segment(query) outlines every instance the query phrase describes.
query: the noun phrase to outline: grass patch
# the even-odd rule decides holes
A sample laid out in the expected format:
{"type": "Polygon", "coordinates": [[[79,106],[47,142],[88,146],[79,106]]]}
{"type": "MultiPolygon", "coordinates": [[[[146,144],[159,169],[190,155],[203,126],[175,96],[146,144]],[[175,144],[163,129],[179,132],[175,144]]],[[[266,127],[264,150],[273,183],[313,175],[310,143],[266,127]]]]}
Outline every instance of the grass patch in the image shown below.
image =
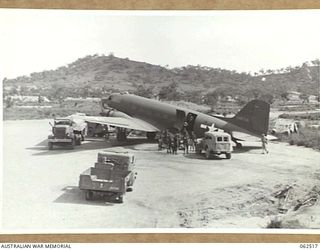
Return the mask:
{"type": "Polygon", "coordinates": [[[320,130],[316,128],[311,128],[305,127],[299,129],[299,133],[297,134],[291,134],[290,136],[284,135],[279,136],[280,141],[284,141],[289,143],[291,145],[304,146],[306,147],[315,149],[320,150],[320,130]]]}

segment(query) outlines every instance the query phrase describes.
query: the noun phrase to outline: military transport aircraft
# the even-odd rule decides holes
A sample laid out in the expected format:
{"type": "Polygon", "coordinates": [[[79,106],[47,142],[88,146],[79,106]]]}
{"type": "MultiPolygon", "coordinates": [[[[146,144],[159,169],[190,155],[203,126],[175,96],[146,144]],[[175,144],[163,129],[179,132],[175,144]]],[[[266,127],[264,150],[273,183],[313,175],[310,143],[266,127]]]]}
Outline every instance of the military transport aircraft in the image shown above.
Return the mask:
{"type": "Polygon", "coordinates": [[[168,104],[163,102],[126,93],[121,93],[117,94],[112,94],[108,97],[101,100],[102,106],[107,112],[102,116],[82,116],[81,118],[88,122],[97,123],[117,127],[117,140],[125,140],[129,132],[133,130],[145,131],[147,138],[151,140],[155,138],[157,132],[167,130],[173,134],[184,129],[191,135],[196,138],[203,137],[208,127],[214,126],[216,128],[221,129],[231,134],[233,140],[238,146],[242,145],[238,142],[240,139],[233,136],[234,132],[239,132],[251,135],[260,138],[262,134],[267,134],[268,129],[270,105],[264,101],[258,100],[251,101],[232,118],[212,116],[192,110],[168,104]]]}

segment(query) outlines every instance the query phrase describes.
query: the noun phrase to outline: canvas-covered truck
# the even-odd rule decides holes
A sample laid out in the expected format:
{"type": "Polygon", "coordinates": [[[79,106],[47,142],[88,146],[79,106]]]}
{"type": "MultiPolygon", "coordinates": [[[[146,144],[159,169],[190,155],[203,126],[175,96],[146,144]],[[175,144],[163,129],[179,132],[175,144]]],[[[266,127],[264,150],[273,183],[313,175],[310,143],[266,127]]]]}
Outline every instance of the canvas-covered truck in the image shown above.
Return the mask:
{"type": "Polygon", "coordinates": [[[215,155],[225,154],[225,155],[227,159],[231,159],[231,154],[233,150],[231,137],[229,134],[222,131],[207,131],[209,132],[205,132],[205,134],[204,138],[198,139],[197,138],[196,149],[196,153],[201,154],[204,150],[207,159],[211,159],[215,155]]]}
{"type": "Polygon", "coordinates": [[[134,155],[127,152],[99,152],[97,161],[94,166],[86,170],[80,175],[79,184],[79,188],[85,191],[85,198],[88,200],[93,200],[95,196],[101,196],[109,198],[107,199],[118,203],[122,203],[124,198],[125,193],[133,190],[133,185],[135,181],[137,173],[134,171],[135,159],[134,155]]]}
{"type": "Polygon", "coordinates": [[[82,134],[83,128],[78,128],[76,123],[72,120],[68,118],[57,118],[55,119],[54,120],[54,124],[49,123],[52,127],[52,134],[48,136],[48,146],[49,150],[53,149],[54,145],[63,146],[69,146],[73,149],[75,145],[81,145],[81,141],[84,139],[84,135],[82,134]]]}

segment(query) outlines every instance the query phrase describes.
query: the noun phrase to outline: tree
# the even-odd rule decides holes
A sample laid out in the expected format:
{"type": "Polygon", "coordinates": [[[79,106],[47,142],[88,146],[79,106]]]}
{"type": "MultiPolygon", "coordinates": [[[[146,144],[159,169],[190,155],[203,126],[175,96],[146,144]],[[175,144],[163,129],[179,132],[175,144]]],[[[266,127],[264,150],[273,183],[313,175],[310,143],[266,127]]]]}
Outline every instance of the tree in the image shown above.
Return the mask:
{"type": "Polygon", "coordinates": [[[152,96],[152,90],[149,88],[145,88],[144,85],[139,85],[135,91],[134,94],[137,95],[144,97],[149,98],[152,96]]]}
{"type": "Polygon", "coordinates": [[[38,103],[41,104],[44,100],[44,98],[40,95],[38,95],[38,103]]]}
{"type": "Polygon", "coordinates": [[[158,93],[160,99],[173,100],[179,100],[181,96],[177,89],[177,83],[173,82],[168,86],[164,86],[160,89],[159,94],[158,93]]]}
{"type": "Polygon", "coordinates": [[[12,96],[8,96],[5,101],[6,103],[6,108],[8,108],[12,107],[14,102],[12,98],[10,97],[12,96]]]}
{"type": "Polygon", "coordinates": [[[272,94],[268,93],[264,94],[259,98],[262,100],[269,103],[270,104],[272,104],[274,101],[274,96],[272,94]]]}
{"type": "Polygon", "coordinates": [[[309,97],[307,94],[303,93],[301,93],[299,97],[303,102],[304,103],[308,103],[309,101],[308,97],[309,97]]]}
{"type": "Polygon", "coordinates": [[[286,92],[281,94],[281,98],[284,100],[289,100],[288,95],[288,93],[286,92]]]}
{"type": "Polygon", "coordinates": [[[311,61],[312,64],[317,66],[320,65],[320,60],[318,59],[314,59],[316,60],[311,61]]]}
{"type": "Polygon", "coordinates": [[[204,103],[211,106],[215,106],[217,103],[220,97],[218,92],[214,91],[207,93],[204,97],[203,99],[204,103]]]}
{"type": "Polygon", "coordinates": [[[261,90],[257,89],[249,89],[246,93],[245,95],[250,99],[257,99],[262,95],[261,90]]]}

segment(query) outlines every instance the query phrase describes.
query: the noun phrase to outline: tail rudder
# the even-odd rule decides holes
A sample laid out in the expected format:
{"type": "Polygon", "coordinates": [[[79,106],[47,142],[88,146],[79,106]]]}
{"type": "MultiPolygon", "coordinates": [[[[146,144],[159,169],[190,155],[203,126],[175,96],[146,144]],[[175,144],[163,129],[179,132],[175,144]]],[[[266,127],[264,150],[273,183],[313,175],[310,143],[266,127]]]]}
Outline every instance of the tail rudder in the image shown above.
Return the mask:
{"type": "Polygon", "coordinates": [[[246,104],[245,107],[240,110],[231,120],[232,123],[258,135],[265,134],[268,132],[269,120],[270,105],[267,103],[261,100],[253,100],[246,104]]]}

